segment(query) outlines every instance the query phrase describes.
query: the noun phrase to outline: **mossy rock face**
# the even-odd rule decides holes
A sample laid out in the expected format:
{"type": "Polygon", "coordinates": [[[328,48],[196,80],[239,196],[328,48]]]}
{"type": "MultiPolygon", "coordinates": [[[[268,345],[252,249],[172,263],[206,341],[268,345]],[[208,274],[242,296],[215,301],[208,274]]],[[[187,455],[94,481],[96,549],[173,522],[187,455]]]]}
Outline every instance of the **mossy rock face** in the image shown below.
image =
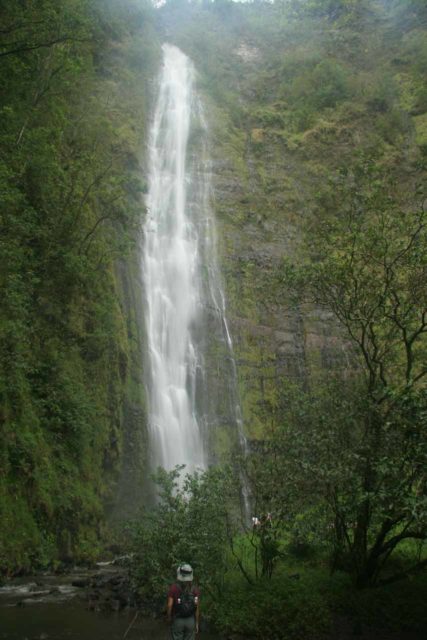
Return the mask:
{"type": "Polygon", "coordinates": [[[417,144],[422,151],[424,155],[427,155],[427,113],[420,115],[413,118],[415,129],[416,135],[415,139],[417,144]]]}
{"type": "Polygon", "coordinates": [[[100,539],[126,469],[144,462],[144,398],[141,357],[143,338],[135,326],[142,326],[133,309],[142,308],[134,277],[135,247],[143,207],[141,197],[145,180],[140,158],[145,139],[151,89],[149,81],[157,71],[159,46],[150,8],[125,0],[118,4],[47,2],[28,7],[9,5],[3,13],[6,26],[18,24],[23,44],[43,38],[56,41],[59,22],[69,33],[73,46],[34,47],[5,55],[0,75],[4,89],[0,101],[2,117],[0,177],[0,191],[8,196],[2,203],[1,297],[0,322],[0,416],[2,435],[0,446],[0,572],[28,571],[72,560],[92,561],[99,551],[100,539]],[[121,270],[115,263],[128,257],[128,264],[121,270]]]}
{"type": "MultiPolygon", "coordinates": [[[[185,18],[175,24],[174,39],[195,62],[205,103],[211,135],[213,202],[219,230],[219,249],[234,347],[245,430],[250,439],[264,438],[265,426],[281,420],[282,385],[297,380],[305,385],[323,378],[330,370],[352,368],[351,351],[332,316],[318,308],[292,308],[285,283],[280,278],[283,257],[296,262],[304,258],[303,227],[318,205],[318,196],[333,173],[356,163],[363,157],[372,157],[385,170],[400,173],[402,201],[411,196],[412,182],[425,146],[425,117],[417,111],[422,103],[421,86],[427,80],[420,64],[425,48],[416,19],[406,15],[406,21],[395,20],[390,38],[390,14],[377,3],[335,17],[289,14],[275,6],[263,6],[262,12],[253,6],[237,6],[220,12],[188,9],[185,18]]],[[[224,450],[224,436],[219,434],[218,450],[224,450]]]]}
{"type": "MultiPolygon", "coordinates": [[[[278,412],[281,400],[280,387],[289,379],[301,381],[310,374],[310,369],[325,366],[325,352],[329,348],[318,328],[319,321],[288,309],[283,291],[278,289],[277,276],[283,256],[297,256],[300,241],[299,224],[305,213],[305,207],[314,194],[309,172],[303,159],[297,160],[283,149],[282,140],[270,139],[268,131],[251,129],[249,143],[241,146],[239,159],[228,156],[226,162],[213,164],[214,201],[220,232],[220,250],[239,380],[239,389],[246,433],[249,439],[262,439],[265,435],[265,427],[278,412]],[[261,152],[259,147],[253,147],[254,135],[256,142],[265,143],[265,149],[261,152]]],[[[317,170],[322,171],[316,164],[313,182],[318,182],[317,170]]],[[[221,147],[213,152],[219,156],[227,151],[221,147]]]]}
{"type": "MultiPolygon", "coordinates": [[[[218,225],[218,245],[237,372],[237,384],[246,433],[251,440],[263,439],[266,427],[281,422],[284,384],[293,379],[307,385],[336,368],[351,367],[348,348],[331,316],[318,308],[293,306],[282,273],[283,257],[296,262],[305,259],[303,227],[315,210],[330,175],[366,157],[396,176],[402,201],[411,202],[414,186],[424,178],[427,147],[427,51],[421,3],[414,3],[406,14],[401,3],[393,3],[391,20],[384,3],[345,3],[349,9],[336,16],[287,11],[284,3],[167,3],[152,16],[150,7],[125,1],[105,4],[98,25],[92,13],[72,14],[100,4],[74,3],[65,17],[79,30],[79,46],[2,57],[1,144],[8,156],[0,168],[6,250],[0,286],[5,287],[0,315],[2,379],[0,383],[0,568],[9,571],[57,563],[62,555],[90,559],[97,551],[106,511],[113,522],[125,517],[140,502],[146,454],[146,410],[142,356],[146,348],[137,246],[147,180],[144,152],[158,66],[161,62],[160,43],[165,34],[194,60],[209,125],[214,208],[218,225]],[[89,187],[108,165],[113,173],[111,182],[93,193],[89,187]],[[33,100],[49,76],[53,84],[36,106],[33,100]],[[74,195],[77,220],[68,219],[74,195]]],[[[218,412],[207,436],[213,459],[222,459],[237,443],[224,390],[232,375],[228,350],[213,339],[206,347],[211,396],[203,401],[218,412]]],[[[21,7],[9,2],[10,24],[16,24],[21,7]]],[[[49,2],[42,5],[54,14],[68,3],[49,2]]],[[[27,14],[22,21],[31,28],[27,14]]]]}

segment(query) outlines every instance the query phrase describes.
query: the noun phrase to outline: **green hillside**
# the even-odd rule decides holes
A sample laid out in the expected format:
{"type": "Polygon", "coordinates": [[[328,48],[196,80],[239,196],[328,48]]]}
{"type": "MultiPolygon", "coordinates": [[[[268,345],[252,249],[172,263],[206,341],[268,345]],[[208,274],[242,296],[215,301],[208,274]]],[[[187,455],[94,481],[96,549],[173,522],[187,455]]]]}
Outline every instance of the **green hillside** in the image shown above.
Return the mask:
{"type": "MultiPolygon", "coordinates": [[[[425,540],[427,535],[426,314],[427,8],[422,0],[289,0],[245,3],[172,0],[157,8],[138,0],[31,0],[4,4],[0,37],[0,209],[1,213],[0,254],[0,571],[12,573],[97,558],[105,547],[107,526],[133,515],[146,490],[146,415],[141,361],[144,349],[143,308],[137,249],[147,187],[146,147],[163,41],[177,44],[194,62],[208,126],[212,177],[212,203],[218,226],[218,250],[236,362],[237,380],[249,455],[238,461],[230,423],[221,419],[209,437],[213,459],[226,462],[232,452],[233,472],[250,487],[253,514],[262,518],[259,530],[238,517],[236,480],[217,468],[187,481],[185,493],[173,486],[177,475],[158,474],[164,501],[134,524],[134,580],[142,596],[161,595],[167,571],[187,553],[207,586],[208,613],[230,637],[264,638],[267,624],[273,638],[327,638],[339,616],[363,624],[422,634],[425,629],[425,540]]],[[[229,384],[219,369],[212,397],[229,384]]]]}
{"type": "Polygon", "coordinates": [[[123,412],[127,400],[142,404],[142,393],[132,382],[139,368],[140,350],[134,312],[124,296],[120,262],[132,263],[142,207],[141,194],[145,187],[140,161],[148,110],[147,82],[157,67],[157,37],[153,30],[151,10],[141,2],[47,1],[3,4],[0,40],[1,110],[0,151],[1,234],[0,385],[0,567],[7,571],[25,570],[61,559],[90,558],[97,550],[106,506],[113,499],[123,453],[123,412]]]}

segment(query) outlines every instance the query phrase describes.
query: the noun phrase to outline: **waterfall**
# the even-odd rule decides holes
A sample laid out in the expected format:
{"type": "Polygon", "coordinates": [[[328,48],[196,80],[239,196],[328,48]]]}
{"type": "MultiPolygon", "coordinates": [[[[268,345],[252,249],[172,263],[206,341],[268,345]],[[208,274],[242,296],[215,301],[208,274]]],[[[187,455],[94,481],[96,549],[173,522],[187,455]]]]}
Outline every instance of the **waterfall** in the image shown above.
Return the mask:
{"type": "Polygon", "coordinates": [[[211,195],[209,155],[207,149],[207,129],[202,106],[194,87],[194,68],[189,58],[176,47],[164,44],[158,97],[149,138],[149,185],[142,257],[143,278],[146,300],[145,310],[148,352],[147,372],[148,412],[151,466],[161,465],[168,470],[185,463],[187,472],[206,468],[210,461],[210,428],[220,421],[234,423],[241,447],[244,439],[236,390],[235,364],[232,354],[232,344],[225,316],[225,303],[217,265],[215,223],[210,204],[211,195]],[[227,417],[218,417],[224,410],[224,393],[228,395],[227,417]],[[229,374],[219,374],[225,363],[229,374]],[[221,383],[226,391],[217,391],[221,383]]]}

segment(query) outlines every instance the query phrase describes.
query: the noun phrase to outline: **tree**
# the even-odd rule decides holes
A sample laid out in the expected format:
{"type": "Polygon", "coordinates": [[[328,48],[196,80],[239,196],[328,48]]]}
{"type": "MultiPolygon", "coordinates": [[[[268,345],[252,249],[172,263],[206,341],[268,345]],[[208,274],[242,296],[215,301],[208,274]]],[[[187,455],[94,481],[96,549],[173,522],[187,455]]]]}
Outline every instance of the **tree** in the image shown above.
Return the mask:
{"type": "Polygon", "coordinates": [[[31,0],[20,2],[1,2],[0,53],[1,96],[0,167],[0,421],[0,570],[28,570],[80,552],[88,558],[96,549],[104,515],[102,506],[109,496],[121,454],[122,414],[131,348],[129,324],[125,320],[126,294],[122,292],[122,260],[134,248],[141,211],[139,154],[144,135],[146,85],[142,77],[156,57],[156,39],[145,3],[128,0],[120,3],[95,0],[31,0]]]}
{"type": "Polygon", "coordinates": [[[230,474],[218,468],[212,468],[203,473],[188,474],[182,477],[183,465],[168,473],[160,467],[154,477],[158,490],[158,503],[153,507],[146,507],[138,519],[131,525],[132,547],[134,551],[133,576],[139,593],[144,600],[163,597],[169,583],[174,580],[177,566],[183,562],[190,562],[195,571],[196,579],[203,583],[203,587],[214,599],[221,593],[227,568],[226,564],[229,508],[236,498],[235,487],[230,474]]]}
{"type": "MultiPolygon", "coordinates": [[[[353,370],[345,374],[353,399],[350,408],[338,402],[334,409],[332,400],[319,402],[303,437],[309,433],[319,463],[309,457],[308,467],[303,472],[318,473],[334,516],[335,547],[334,562],[351,570],[358,587],[376,583],[391,554],[404,539],[423,540],[427,537],[427,478],[426,365],[427,300],[426,277],[427,253],[427,216],[422,191],[417,191],[414,204],[402,206],[395,194],[397,181],[386,175],[373,161],[367,160],[334,176],[329,186],[320,196],[318,206],[308,226],[306,240],[309,258],[305,265],[297,268],[286,265],[282,279],[297,292],[300,299],[330,311],[336,319],[353,360],[353,370]],[[336,454],[335,469],[327,448],[336,454]]],[[[303,447],[302,461],[303,467],[308,449],[303,447]]]]}
{"type": "Polygon", "coordinates": [[[0,33],[0,59],[10,56],[15,56],[42,50],[50,49],[58,44],[70,42],[89,42],[88,21],[86,14],[87,8],[86,0],[76,0],[68,4],[61,1],[55,2],[46,0],[42,3],[16,3],[4,11],[4,20],[0,33]]]}

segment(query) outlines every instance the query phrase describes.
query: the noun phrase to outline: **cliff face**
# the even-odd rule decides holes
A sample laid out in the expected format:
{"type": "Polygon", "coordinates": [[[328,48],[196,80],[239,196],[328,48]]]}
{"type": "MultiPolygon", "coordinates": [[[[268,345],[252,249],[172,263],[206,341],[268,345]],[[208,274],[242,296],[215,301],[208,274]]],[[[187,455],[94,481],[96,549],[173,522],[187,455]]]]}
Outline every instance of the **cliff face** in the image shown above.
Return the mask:
{"type": "Polygon", "coordinates": [[[303,159],[299,159],[275,140],[270,138],[268,131],[258,130],[244,131],[239,142],[225,160],[217,158],[214,164],[215,202],[220,228],[222,259],[238,373],[245,429],[250,439],[264,438],[266,426],[280,419],[282,386],[290,382],[308,384],[311,376],[342,363],[343,347],[338,337],[338,330],[329,314],[320,309],[295,306],[290,300],[281,277],[281,268],[284,257],[297,260],[301,241],[301,221],[310,205],[313,187],[303,159]]]}
{"type": "Polygon", "coordinates": [[[166,8],[163,17],[169,34],[192,57],[199,71],[199,83],[206,100],[210,125],[215,207],[219,228],[221,260],[236,358],[245,429],[250,439],[263,439],[266,427],[281,420],[282,387],[292,381],[308,385],[327,376],[329,371],[353,369],[352,349],[329,312],[309,305],[299,305],[292,302],[283,267],[284,261],[303,263],[310,240],[307,228],[320,207],[338,207],[331,197],[336,177],[369,158],[385,173],[396,176],[402,203],[413,202],[417,184],[425,173],[425,145],[422,141],[421,122],[427,107],[420,61],[427,54],[421,40],[425,15],[419,5],[395,2],[392,8],[376,2],[353,3],[337,2],[333,12],[320,3],[294,3],[293,7],[223,5],[204,9],[196,8],[178,13],[166,8]]]}
{"type": "Polygon", "coordinates": [[[157,42],[150,15],[151,8],[131,3],[46,2],[39,6],[10,5],[4,12],[0,42],[2,95],[0,105],[2,116],[0,172],[1,209],[0,410],[0,571],[20,571],[74,558],[84,560],[96,555],[104,522],[104,507],[112,503],[121,469],[141,459],[141,446],[126,437],[136,421],[144,423],[139,331],[135,317],[137,287],[131,275],[142,210],[143,172],[139,155],[144,143],[149,93],[148,80],[155,72],[157,42]]]}
{"type": "MultiPolygon", "coordinates": [[[[218,226],[218,245],[246,434],[251,440],[264,439],[266,429],[283,418],[283,387],[292,380],[307,386],[337,368],[353,368],[351,345],[344,342],[331,316],[322,309],[293,302],[283,261],[304,262],[310,241],[307,229],[320,208],[341,207],[333,196],[337,177],[368,160],[395,179],[402,203],[412,203],[419,183],[425,178],[427,119],[425,9],[418,1],[375,2],[300,2],[253,5],[221,2],[204,5],[173,2],[156,11],[131,0],[122,3],[89,1],[72,4],[54,1],[23,16],[21,7],[8,7],[6,27],[20,32],[16,47],[9,47],[8,33],[2,33],[0,77],[5,90],[0,103],[2,117],[0,183],[2,195],[0,349],[0,569],[8,571],[56,562],[59,558],[91,558],[96,551],[105,518],[122,519],[140,502],[146,452],[146,416],[142,359],[144,350],[143,305],[138,248],[145,185],[145,140],[161,40],[173,41],[194,60],[209,123],[214,205],[218,226]]],[[[219,408],[210,443],[214,458],[220,458],[236,444],[235,432],[229,431],[235,409],[227,388],[234,372],[227,346],[218,339],[208,358],[212,394],[205,404],[219,408]]]]}

